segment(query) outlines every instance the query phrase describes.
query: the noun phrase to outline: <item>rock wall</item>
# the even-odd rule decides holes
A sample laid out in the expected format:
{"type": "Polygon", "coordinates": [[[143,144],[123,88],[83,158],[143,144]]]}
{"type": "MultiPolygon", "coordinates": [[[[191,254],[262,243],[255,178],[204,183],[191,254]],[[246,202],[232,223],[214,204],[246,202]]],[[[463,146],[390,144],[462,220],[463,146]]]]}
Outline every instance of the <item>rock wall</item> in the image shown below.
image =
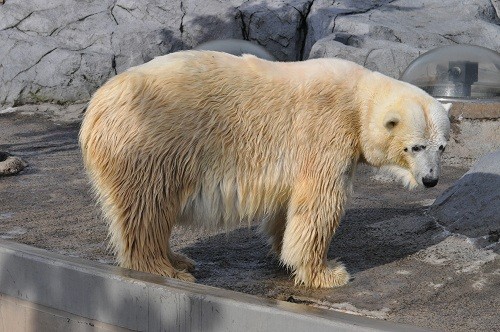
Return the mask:
{"type": "Polygon", "coordinates": [[[467,1],[445,0],[403,0],[393,1],[347,0],[335,1],[332,7],[326,6],[332,1],[316,0],[312,6],[310,24],[312,33],[308,34],[306,50],[311,58],[326,57],[340,57],[354,61],[370,69],[398,78],[410,62],[423,53],[438,46],[458,44],[468,44],[477,45],[500,51],[500,0],[473,0],[467,1]]]}
{"type": "Polygon", "coordinates": [[[143,1],[117,0],[6,0],[0,7],[0,108],[45,102],[64,104],[88,100],[93,92],[110,77],[130,67],[147,61],[158,55],[193,47],[201,43],[215,39],[232,38],[249,40],[263,46],[280,61],[302,60],[307,58],[336,56],[351,60],[397,78],[411,60],[423,52],[438,46],[459,43],[477,44],[500,51],[499,0],[473,0],[457,4],[457,0],[405,0],[393,1],[343,0],[337,1],[315,0],[272,0],[256,1],[234,0],[221,1],[213,0],[147,0],[143,1]]]}
{"type": "Polygon", "coordinates": [[[306,28],[305,20],[312,1],[299,0],[293,1],[258,1],[250,2],[242,0],[221,1],[213,0],[198,1],[194,0],[157,0],[139,1],[117,0],[35,0],[31,1],[17,0],[7,0],[0,8],[0,106],[13,106],[40,102],[70,103],[89,99],[92,93],[110,77],[132,66],[146,62],[159,55],[184,49],[189,49],[201,43],[214,39],[231,38],[251,40],[264,46],[279,60],[301,60],[306,28]]]}
{"type": "Polygon", "coordinates": [[[446,230],[452,233],[457,233],[473,238],[478,245],[482,247],[486,247],[497,243],[497,250],[500,249],[498,245],[500,233],[500,192],[498,189],[500,186],[500,150],[483,156],[477,162],[466,174],[451,187],[438,197],[431,207],[429,212],[439,223],[446,230]]]}

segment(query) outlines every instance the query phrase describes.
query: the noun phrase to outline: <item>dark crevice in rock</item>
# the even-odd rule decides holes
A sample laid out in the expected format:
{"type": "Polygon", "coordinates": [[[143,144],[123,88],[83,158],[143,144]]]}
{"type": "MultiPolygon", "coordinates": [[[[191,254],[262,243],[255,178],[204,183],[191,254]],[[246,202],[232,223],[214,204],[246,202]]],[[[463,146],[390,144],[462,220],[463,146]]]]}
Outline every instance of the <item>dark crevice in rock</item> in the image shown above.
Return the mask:
{"type": "Polygon", "coordinates": [[[181,1],[180,4],[180,8],[182,13],[182,17],[181,18],[179,30],[181,34],[181,38],[182,37],[184,30],[184,20],[186,13],[186,11],[184,7],[183,1],[181,1]]]}
{"type": "Polygon", "coordinates": [[[52,37],[56,32],[60,31],[60,27],[57,27],[55,28],[50,32],[48,36],[52,37]]]}
{"type": "Polygon", "coordinates": [[[439,35],[443,38],[453,43],[454,44],[458,44],[460,43],[456,41],[452,38],[458,35],[445,34],[447,35],[439,35]]]}
{"type": "Polygon", "coordinates": [[[116,56],[114,53],[112,56],[111,66],[115,75],[119,74],[118,73],[116,67],[116,56]]]}
{"type": "Polygon", "coordinates": [[[297,59],[301,61],[302,60],[304,60],[304,53],[307,39],[308,29],[308,23],[307,21],[312,7],[314,3],[314,0],[308,2],[305,11],[303,12],[294,7],[299,13],[300,15],[300,20],[298,30],[299,34],[298,43],[298,54],[297,59]]]}
{"type": "Polygon", "coordinates": [[[367,54],[364,61],[363,66],[366,67],[366,62],[367,64],[368,59],[372,52],[376,50],[377,49],[371,49],[367,54]]]}
{"type": "MultiPolygon", "coordinates": [[[[99,14],[111,12],[111,16],[114,18],[113,14],[112,13],[112,9],[109,10],[101,11],[90,14],[76,20],[68,23],[63,26],[60,26],[52,30],[48,35],[48,36],[52,37],[60,32],[66,29],[71,25],[78,22],[82,22],[88,18],[99,14]]],[[[115,20],[114,20],[116,24],[118,24],[115,20]]],[[[71,51],[70,47],[65,49],[70,49],[71,51]]],[[[80,50],[75,50],[78,51],[83,49],[78,49],[80,50]]],[[[25,32],[26,31],[20,30],[21,31],[25,32]]],[[[90,45],[86,47],[84,48],[86,48],[90,46],[90,45]]],[[[65,48],[60,48],[63,49],[65,48]]]]}
{"type": "Polygon", "coordinates": [[[25,89],[26,91],[26,86],[24,86],[18,94],[18,97],[13,101],[13,105],[11,106],[15,107],[19,106],[23,104],[22,97],[24,93],[25,89]]]}
{"type": "Polygon", "coordinates": [[[244,40],[249,40],[250,28],[250,22],[253,15],[253,13],[250,15],[249,20],[249,24],[247,25],[245,21],[245,16],[243,12],[239,9],[238,8],[238,13],[237,18],[239,17],[241,23],[241,27],[242,37],[244,40]]]}
{"type": "Polygon", "coordinates": [[[6,160],[10,155],[9,153],[0,151],[0,162],[2,162],[6,160]]]}
{"type": "Polygon", "coordinates": [[[115,8],[117,0],[115,0],[112,5],[109,9],[109,12],[111,17],[115,23],[116,25],[120,25],[119,24],[113,12],[115,8]]]}
{"type": "Polygon", "coordinates": [[[16,23],[10,26],[6,27],[3,29],[1,30],[6,30],[15,28],[19,28],[17,27],[24,21],[30,17],[34,12],[29,13],[28,15],[21,19],[16,23]]]}
{"type": "Polygon", "coordinates": [[[490,4],[491,4],[493,8],[494,14],[493,13],[494,17],[493,20],[498,24],[500,24],[500,3],[496,0],[490,0],[490,4]]]}
{"type": "Polygon", "coordinates": [[[96,12],[98,13],[93,13],[85,16],[81,18],[80,18],[74,22],[81,22],[87,19],[88,18],[101,13],[103,12],[96,12]]]}
{"type": "Polygon", "coordinates": [[[128,13],[133,16],[132,12],[128,8],[121,6],[117,4],[114,6],[120,8],[124,10],[128,13]]]}
{"type": "Polygon", "coordinates": [[[10,81],[12,81],[16,78],[23,73],[28,71],[29,70],[34,67],[43,60],[43,58],[51,53],[57,49],[58,48],[53,48],[44,54],[32,65],[16,74],[10,81]]]}

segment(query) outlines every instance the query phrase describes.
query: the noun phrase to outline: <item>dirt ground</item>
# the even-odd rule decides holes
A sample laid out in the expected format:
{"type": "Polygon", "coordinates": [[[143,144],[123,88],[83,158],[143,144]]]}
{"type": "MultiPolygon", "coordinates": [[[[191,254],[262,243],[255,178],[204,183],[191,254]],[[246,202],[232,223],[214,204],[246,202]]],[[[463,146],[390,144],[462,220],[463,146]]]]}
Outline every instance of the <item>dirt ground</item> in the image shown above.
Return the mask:
{"type": "MultiPolygon", "coordinates": [[[[466,168],[444,167],[440,182],[435,188],[407,191],[398,184],[375,181],[367,168],[361,168],[355,182],[354,193],[345,215],[330,248],[329,258],[342,260],[354,278],[347,286],[329,290],[313,290],[294,286],[289,274],[269,252],[269,248],[254,226],[238,228],[227,233],[177,228],[173,238],[173,247],[189,256],[198,263],[194,275],[199,283],[256,295],[347,312],[444,331],[500,331],[500,273],[499,244],[493,239],[487,247],[480,248],[476,241],[442,227],[427,211],[435,198],[465,173],[466,168]]],[[[106,229],[90,193],[82,166],[77,142],[78,124],[59,125],[39,116],[24,116],[16,114],[2,114],[0,118],[0,151],[8,151],[25,159],[30,165],[16,176],[0,177],[0,238],[16,241],[63,254],[113,264],[113,258],[107,250],[106,229]]]]}

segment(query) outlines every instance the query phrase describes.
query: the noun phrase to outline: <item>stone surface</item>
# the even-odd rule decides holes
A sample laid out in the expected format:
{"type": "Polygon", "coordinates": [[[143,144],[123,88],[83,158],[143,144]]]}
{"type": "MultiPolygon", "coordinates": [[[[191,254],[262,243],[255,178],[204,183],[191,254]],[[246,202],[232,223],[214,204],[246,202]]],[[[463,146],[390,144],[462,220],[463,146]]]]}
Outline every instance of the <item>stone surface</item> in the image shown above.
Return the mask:
{"type": "MultiPolygon", "coordinates": [[[[360,167],[354,183],[354,191],[341,224],[333,239],[328,255],[330,259],[338,259],[344,263],[354,278],[347,286],[330,290],[313,290],[295,286],[289,274],[269,252],[270,248],[255,227],[245,224],[240,228],[232,231],[185,228],[175,228],[171,241],[173,249],[187,255],[197,262],[195,274],[198,283],[271,298],[381,318],[391,321],[416,325],[439,331],[461,332],[478,331],[488,332],[497,330],[500,307],[500,256],[490,248],[479,248],[464,236],[443,231],[428,212],[429,203],[465,173],[465,168],[444,167],[441,178],[436,187],[408,192],[398,184],[373,182],[368,169],[360,167]]],[[[0,151],[8,151],[27,160],[31,165],[18,175],[0,178],[0,237],[46,249],[69,256],[75,256],[112,264],[114,260],[111,252],[107,248],[107,228],[94,201],[83,169],[77,140],[78,124],[56,125],[41,116],[27,116],[16,113],[0,115],[0,151]]]]}
{"type": "Polygon", "coordinates": [[[239,9],[241,16],[244,38],[255,41],[267,49],[279,60],[300,60],[304,58],[304,44],[307,31],[306,22],[313,1],[294,0],[290,1],[249,1],[244,3],[239,9]]]}
{"type": "Polygon", "coordinates": [[[414,58],[428,50],[440,46],[458,44],[470,44],[484,46],[497,51],[500,51],[499,1],[477,0],[457,3],[453,0],[400,0],[364,1],[347,0],[335,1],[333,5],[327,6],[330,1],[314,1],[308,20],[309,32],[307,38],[305,53],[310,50],[310,58],[336,56],[354,61],[369,68],[397,78],[414,58]]]}
{"type": "MultiPolygon", "coordinates": [[[[106,248],[106,229],[94,204],[82,169],[77,141],[78,121],[91,94],[111,76],[165,53],[191,48],[209,40],[225,38],[245,39],[263,46],[279,60],[291,61],[315,57],[339,56],[397,78],[410,61],[429,49],[443,45],[470,43],[500,51],[500,0],[455,1],[451,0],[336,0],[263,0],[255,1],[233,0],[146,0],[141,2],[126,0],[32,0],[0,0],[0,150],[17,154],[29,161],[30,167],[15,177],[2,177],[0,195],[3,209],[0,214],[0,236],[60,252],[110,263],[112,258],[106,248]],[[47,117],[63,125],[49,123],[47,117]]],[[[340,257],[356,278],[346,287],[332,291],[312,291],[294,287],[287,272],[267,255],[269,249],[262,238],[246,228],[227,234],[210,234],[178,229],[172,241],[176,250],[180,250],[198,260],[196,276],[201,283],[273,298],[342,310],[445,331],[492,331],[498,326],[499,243],[499,152],[479,163],[436,201],[429,212],[427,207],[439,193],[464,172],[446,167],[437,188],[407,193],[400,188],[374,182],[365,174],[357,180],[355,195],[329,252],[330,258],[340,257]]],[[[459,149],[498,149],[498,118],[494,108],[488,121],[455,114],[454,135],[445,156],[458,156],[459,149]],[[479,143],[478,131],[490,138],[479,143]]],[[[456,164],[464,165],[462,158],[456,164]]]]}
{"type": "Polygon", "coordinates": [[[494,100],[478,101],[480,100],[466,101],[453,100],[450,113],[451,127],[451,135],[443,157],[443,162],[448,165],[471,167],[477,159],[486,154],[500,149],[500,133],[499,129],[500,113],[500,102],[494,100]]]}
{"type": "Polygon", "coordinates": [[[64,104],[88,100],[93,92],[113,75],[165,53],[191,48],[209,40],[230,38],[248,40],[265,47],[278,60],[286,61],[335,56],[351,60],[397,78],[411,61],[426,50],[439,46],[460,43],[472,43],[500,51],[499,0],[475,0],[462,3],[457,7],[455,0],[393,0],[367,1],[341,0],[337,1],[315,0],[265,0],[255,1],[233,0],[226,1],[208,0],[202,3],[195,0],[150,0],[138,2],[127,0],[80,1],[74,0],[27,1],[10,0],[0,6],[0,108],[46,102],[64,104]]]}
{"type": "Polygon", "coordinates": [[[470,119],[458,116],[451,118],[451,125],[452,129],[451,136],[446,151],[443,156],[443,161],[449,165],[459,165],[471,167],[478,158],[486,154],[500,149],[500,119],[497,118],[493,119],[484,118],[480,119],[470,119]]]}
{"type": "Polygon", "coordinates": [[[296,60],[302,57],[306,27],[305,20],[312,1],[298,0],[288,2],[276,0],[272,1],[250,2],[241,0],[223,1],[209,0],[202,3],[194,0],[152,0],[140,2],[124,0],[84,1],[69,0],[33,1],[11,0],[0,7],[0,85],[0,106],[17,106],[29,103],[51,102],[56,103],[70,103],[88,100],[93,92],[112,76],[132,66],[147,62],[156,56],[184,49],[189,49],[201,43],[215,39],[232,38],[249,40],[264,46],[279,60],[296,60]]]}
{"type": "Polygon", "coordinates": [[[328,57],[336,57],[350,60],[370,69],[381,72],[392,77],[398,78],[411,61],[412,61],[425,51],[408,45],[385,40],[380,40],[357,37],[343,33],[339,33],[330,35],[322,39],[315,44],[311,52],[311,58],[328,57]]]}
{"type": "Polygon", "coordinates": [[[27,104],[19,106],[6,108],[0,111],[0,115],[5,114],[14,113],[22,115],[37,115],[49,119],[54,122],[60,124],[67,124],[81,122],[87,103],[77,103],[65,106],[66,105],[60,105],[48,103],[41,103],[39,104],[27,104]]]}
{"type": "Polygon", "coordinates": [[[24,169],[28,165],[25,161],[18,157],[12,155],[7,152],[0,151],[0,176],[14,175],[18,173],[24,169]]]}
{"type": "Polygon", "coordinates": [[[464,235],[476,239],[479,245],[485,246],[498,244],[500,230],[500,150],[484,156],[460,179],[451,187],[436,199],[430,210],[431,215],[435,217],[440,225],[442,225],[447,231],[464,235]]]}

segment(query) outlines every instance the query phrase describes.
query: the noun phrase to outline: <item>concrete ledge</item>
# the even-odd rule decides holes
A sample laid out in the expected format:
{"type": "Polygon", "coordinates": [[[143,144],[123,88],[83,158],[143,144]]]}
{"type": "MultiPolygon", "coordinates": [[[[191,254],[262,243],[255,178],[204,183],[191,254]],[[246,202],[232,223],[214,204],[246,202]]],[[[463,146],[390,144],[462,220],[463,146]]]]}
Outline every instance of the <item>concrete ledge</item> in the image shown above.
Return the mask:
{"type": "Polygon", "coordinates": [[[422,331],[421,329],[348,314],[280,301],[275,301],[221,289],[169,279],[80,259],[67,257],[10,241],[0,240],[0,331],[21,330],[25,331],[36,330],[66,331],[70,330],[117,331],[125,329],[140,331],[288,331],[422,331]]]}
{"type": "Polygon", "coordinates": [[[74,332],[87,331],[130,331],[129,329],[125,329],[70,314],[70,313],[35,304],[31,302],[6,295],[0,293],[0,331],[10,332],[15,331],[70,331],[74,332]]]}
{"type": "Polygon", "coordinates": [[[443,102],[451,102],[453,105],[451,111],[451,138],[443,158],[444,163],[450,166],[464,166],[468,167],[472,166],[477,159],[486,154],[496,151],[500,148],[500,131],[498,130],[500,118],[500,102],[496,100],[447,100],[443,102]]]}
{"type": "Polygon", "coordinates": [[[496,100],[449,100],[453,105],[451,110],[451,114],[452,118],[464,118],[478,120],[495,120],[500,119],[500,101],[496,100]]]}

